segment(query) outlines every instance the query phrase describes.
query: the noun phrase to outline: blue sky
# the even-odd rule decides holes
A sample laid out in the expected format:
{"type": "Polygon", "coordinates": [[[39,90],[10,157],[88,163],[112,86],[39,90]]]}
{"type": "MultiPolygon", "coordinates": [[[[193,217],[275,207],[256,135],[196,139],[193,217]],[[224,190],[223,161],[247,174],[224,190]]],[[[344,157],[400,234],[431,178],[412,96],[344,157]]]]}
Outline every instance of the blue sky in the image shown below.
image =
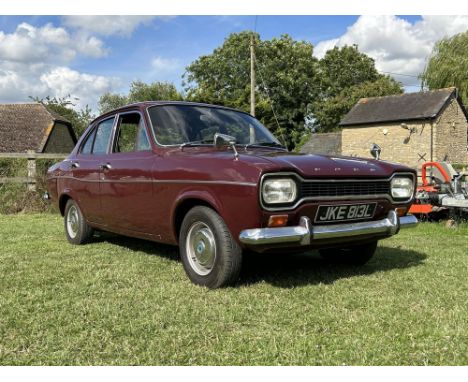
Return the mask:
{"type": "MultiPolygon", "coordinates": [[[[187,65],[201,55],[210,53],[221,44],[229,33],[255,29],[255,16],[234,16],[124,17],[100,16],[90,18],[75,16],[0,16],[0,102],[26,102],[28,95],[54,95],[63,96],[69,93],[80,99],[79,106],[88,102],[95,110],[97,98],[105,91],[126,92],[131,81],[137,79],[145,81],[171,81],[181,88],[181,77],[187,65]]],[[[312,42],[316,46],[315,53],[319,58],[328,49],[334,46],[356,43],[360,49],[374,58],[378,69],[384,72],[405,74],[410,76],[391,75],[405,84],[407,91],[416,91],[419,81],[416,77],[422,69],[435,41],[444,36],[468,30],[468,18],[464,16],[451,17],[435,16],[258,16],[256,27],[263,40],[289,33],[294,38],[312,42]]]]}

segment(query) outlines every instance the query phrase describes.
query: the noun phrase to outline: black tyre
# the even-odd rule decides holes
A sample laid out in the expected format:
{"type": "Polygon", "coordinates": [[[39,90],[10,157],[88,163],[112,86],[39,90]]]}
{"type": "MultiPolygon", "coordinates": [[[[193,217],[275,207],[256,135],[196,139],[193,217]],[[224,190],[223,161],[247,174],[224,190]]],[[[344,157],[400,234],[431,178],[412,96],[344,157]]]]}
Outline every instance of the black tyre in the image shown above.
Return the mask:
{"type": "Polygon", "coordinates": [[[64,215],[64,224],[66,236],[69,242],[73,244],[84,244],[90,241],[93,235],[94,229],[87,224],[85,219],[79,207],[75,201],[69,198],[66,205],[64,215]]]}
{"type": "Polygon", "coordinates": [[[377,241],[369,243],[358,245],[350,246],[346,248],[334,249],[325,249],[319,250],[321,257],[331,262],[344,264],[351,265],[363,265],[369,261],[373,256],[376,250],[377,246],[377,241]]]}
{"type": "Polygon", "coordinates": [[[215,211],[210,208],[203,206],[198,206],[191,209],[185,217],[182,223],[179,236],[179,242],[180,254],[184,268],[190,280],[195,284],[205,286],[212,289],[226,286],[235,283],[239,276],[242,260],[242,251],[238,244],[233,238],[224,221],[215,211]]]}

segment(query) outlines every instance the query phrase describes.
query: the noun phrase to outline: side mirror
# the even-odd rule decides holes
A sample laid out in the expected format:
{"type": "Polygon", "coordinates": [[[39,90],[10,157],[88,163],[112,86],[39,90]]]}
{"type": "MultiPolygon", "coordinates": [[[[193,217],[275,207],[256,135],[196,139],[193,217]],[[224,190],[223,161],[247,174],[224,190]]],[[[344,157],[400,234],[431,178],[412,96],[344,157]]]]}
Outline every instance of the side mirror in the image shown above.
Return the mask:
{"type": "Polygon", "coordinates": [[[213,143],[216,148],[222,148],[228,146],[230,146],[234,152],[235,161],[236,160],[238,160],[239,155],[235,147],[236,141],[235,137],[233,137],[229,135],[218,133],[214,133],[213,143]]]}
{"type": "Polygon", "coordinates": [[[374,143],[373,143],[371,147],[370,152],[375,159],[378,160],[380,159],[381,149],[381,148],[378,144],[374,143]]]}
{"type": "Polygon", "coordinates": [[[219,133],[215,133],[214,136],[213,140],[214,144],[215,147],[220,148],[227,146],[232,146],[236,144],[236,139],[233,137],[229,135],[219,133]]]}

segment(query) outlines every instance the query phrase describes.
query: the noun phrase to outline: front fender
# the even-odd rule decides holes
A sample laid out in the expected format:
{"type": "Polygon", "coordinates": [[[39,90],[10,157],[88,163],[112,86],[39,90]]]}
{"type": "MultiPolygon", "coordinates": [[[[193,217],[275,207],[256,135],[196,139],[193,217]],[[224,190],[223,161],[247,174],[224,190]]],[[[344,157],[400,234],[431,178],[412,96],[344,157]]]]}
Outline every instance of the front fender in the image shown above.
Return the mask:
{"type": "Polygon", "coordinates": [[[171,214],[171,220],[174,233],[175,242],[177,242],[178,230],[185,214],[192,207],[199,204],[206,205],[212,208],[221,216],[234,238],[238,240],[239,234],[243,229],[257,227],[261,224],[261,212],[258,199],[257,187],[241,185],[223,185],[217,184],[203,189],[191,190],[187,190],[178,195],[171,214]]]}

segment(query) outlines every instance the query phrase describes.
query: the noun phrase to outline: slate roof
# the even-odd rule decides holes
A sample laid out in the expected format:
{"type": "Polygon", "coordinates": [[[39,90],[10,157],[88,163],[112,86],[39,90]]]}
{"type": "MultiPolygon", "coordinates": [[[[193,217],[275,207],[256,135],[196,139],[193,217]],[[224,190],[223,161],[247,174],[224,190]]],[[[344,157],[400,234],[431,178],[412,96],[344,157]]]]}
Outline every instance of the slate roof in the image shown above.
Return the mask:
{"type": "Polygon", "coordinates": [[[455,96],[468,119],[468,114],[462,105],[456,89],[457,88],[448,88],[425,92],[409,93],[398,95],[367,98],[362,98],[349,112],[342,120],[339,125],[344,127],[349,126],[381,123],[390,122],[399,122],[415,120],[430,120],[436,118],[443,109],[446,104],[455,96]]]}
{"type": "MultiPolygon", "coordinates": [[[[42,152],[47,141],[47,139],[55,122],[59,121],[71,126],[70,122],[61,116],[54,112],[49,110],[43,105],[39,103],[28,103],[24,104],[0,104],[0,152],[24,152],[31,150],[38,152],[42,152]]],[[[73,135],[74,137],[74,132],[70,129],[73,135]]]]}

